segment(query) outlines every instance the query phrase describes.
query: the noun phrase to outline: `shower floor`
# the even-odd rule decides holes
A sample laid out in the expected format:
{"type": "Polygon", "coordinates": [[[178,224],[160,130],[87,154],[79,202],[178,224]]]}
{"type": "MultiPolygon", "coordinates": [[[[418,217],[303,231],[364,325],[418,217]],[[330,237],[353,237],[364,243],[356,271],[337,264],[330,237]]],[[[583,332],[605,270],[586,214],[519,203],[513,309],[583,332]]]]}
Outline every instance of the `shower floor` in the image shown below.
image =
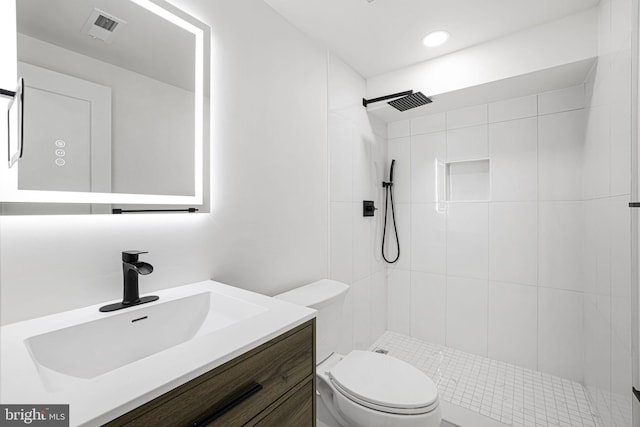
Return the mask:
{"type": "Polygon", "coordinates": [[[536,427],[540,426],[597,427],[601,425],[587,398],[583,386],[579,383],[551,375],[424,341],[394,332],[386,332],[371,346],[370,351],[387,350],[388,354],[405,361],[426,373],[437,385],[440,399],[490,418],[509,426],[536,427]]]}

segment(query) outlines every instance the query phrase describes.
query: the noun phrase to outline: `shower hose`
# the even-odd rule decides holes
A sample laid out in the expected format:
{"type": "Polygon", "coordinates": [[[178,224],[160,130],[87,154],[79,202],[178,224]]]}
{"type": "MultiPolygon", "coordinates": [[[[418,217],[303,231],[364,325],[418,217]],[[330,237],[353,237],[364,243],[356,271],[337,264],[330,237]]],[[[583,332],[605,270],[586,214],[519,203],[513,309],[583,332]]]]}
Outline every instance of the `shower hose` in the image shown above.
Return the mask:
{"type": "Polygon", "coordinates": [[[394,209],[393,192],[393,182],[383,182],[383,186],[385,189],[385,210],[383,230],[382,247],[382,256],[385,262],[392,264],[396,262],[399,258],[400,254],[400,249],[398,233],[397,229],[394,209]],[[389,200],[391,203],[391,214],[395,236],[397,252],[396,257],[392,260],[388,259],[385,254],[385,246],[387,223],[388,210],[389,200]]]}

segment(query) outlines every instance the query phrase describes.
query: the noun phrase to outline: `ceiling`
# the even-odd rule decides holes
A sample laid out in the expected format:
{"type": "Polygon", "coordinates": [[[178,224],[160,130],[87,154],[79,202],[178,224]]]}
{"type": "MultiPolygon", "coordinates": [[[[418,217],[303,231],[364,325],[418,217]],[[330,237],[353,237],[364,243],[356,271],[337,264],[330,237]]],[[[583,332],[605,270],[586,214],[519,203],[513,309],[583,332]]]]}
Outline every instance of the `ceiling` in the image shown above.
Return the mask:
{"type": "Polygon", "coordinates": [[[365,78],[375,76],[510,34],[537,25],[562,18],[593,7],[598,4],[598,0],[345,0],[264,0],[291,23],[313,39],[317,40],[352,67],[365,78]],[[447,30],[451,35],[449,41],[441,47],[427,48],[422,45],[422,37],[435,30],[447,30]]]}
{"type": "Polygon", "coordinates": [[[189,90],[193,90],[195,69],[195,39],[193,34],[145,9],[128,0],[19,0],[17,4],[17,26],[18,32],[76,52],[153,78],[189,90]],[[82,33],[83,27],[95,7],[126,22],[119,30],[110,44],[100,41],[82,33]]]}

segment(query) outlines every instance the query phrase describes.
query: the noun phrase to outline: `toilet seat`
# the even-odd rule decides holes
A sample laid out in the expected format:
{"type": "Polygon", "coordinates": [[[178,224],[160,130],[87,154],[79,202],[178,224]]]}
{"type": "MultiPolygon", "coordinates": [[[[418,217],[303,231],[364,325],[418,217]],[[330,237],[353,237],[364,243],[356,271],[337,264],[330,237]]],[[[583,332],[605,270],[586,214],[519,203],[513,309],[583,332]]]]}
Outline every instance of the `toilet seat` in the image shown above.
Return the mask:
{"type": "Polygon", "coordinates": [[[336,390],[345,397],[363,406],[373,410],[400,415],[415,415],[429,413],[438,407],[438,399],[437,388],[431,379],[421,371],[407,363],[393,357],[372,352],[354,350],[329,369],[326,373],[336,390]]]}

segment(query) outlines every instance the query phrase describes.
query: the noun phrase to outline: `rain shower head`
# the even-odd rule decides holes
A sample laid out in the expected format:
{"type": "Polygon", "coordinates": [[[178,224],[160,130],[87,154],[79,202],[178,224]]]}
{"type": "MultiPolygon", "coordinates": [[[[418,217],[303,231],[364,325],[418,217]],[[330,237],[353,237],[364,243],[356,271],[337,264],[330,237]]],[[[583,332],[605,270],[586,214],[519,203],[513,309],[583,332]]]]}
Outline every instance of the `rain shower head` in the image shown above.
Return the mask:
{"type": "Polygon", "coordinates": [[[371,99],[363,99],[363,106],[367,107],[369,104],[392,99],[388,104],[400,111],[404,111],[431,103],[433,101],[421,92],[414,92],[412,90],[371,99]]]}
{"type": "Polygon", "coordinates": [[[419,91],[410,95],[388,102],[388,104],[400,111],[404,111],[431,103],[432,103],[432,100],[419,91]]]}

